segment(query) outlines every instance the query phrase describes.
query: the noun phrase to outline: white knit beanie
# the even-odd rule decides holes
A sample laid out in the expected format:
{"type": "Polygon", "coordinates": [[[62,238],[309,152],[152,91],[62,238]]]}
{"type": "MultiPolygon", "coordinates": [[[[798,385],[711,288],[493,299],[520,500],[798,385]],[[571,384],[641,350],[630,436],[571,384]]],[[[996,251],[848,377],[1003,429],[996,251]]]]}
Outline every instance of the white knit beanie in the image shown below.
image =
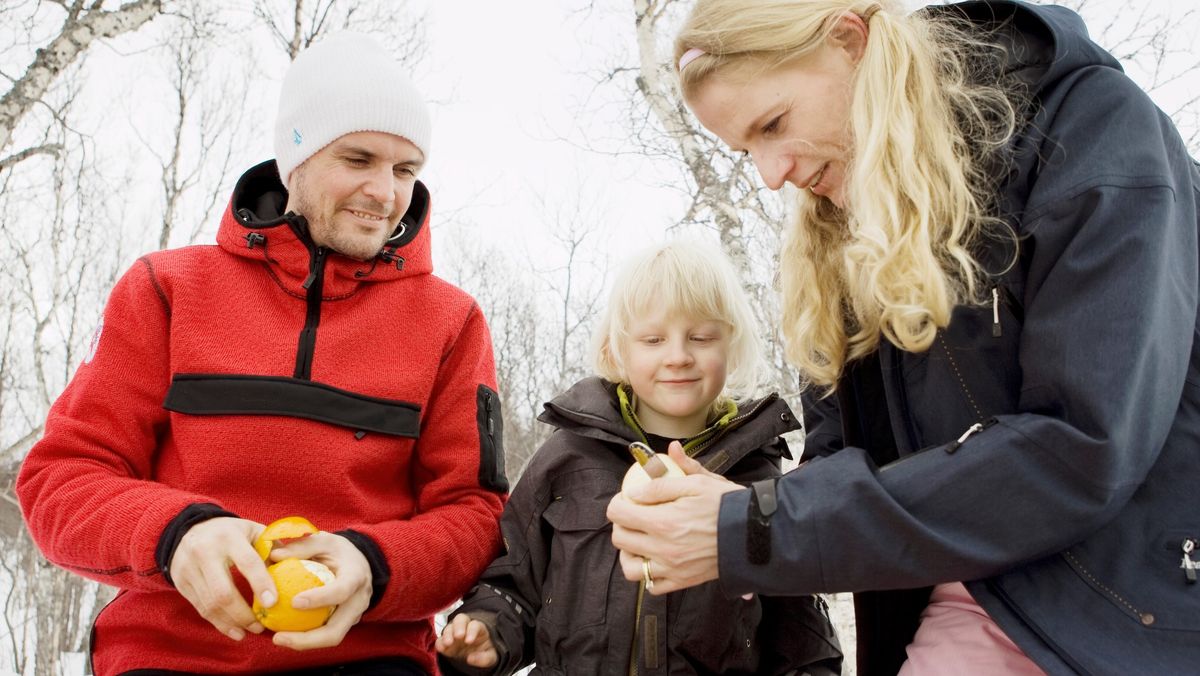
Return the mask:
{"type": "Polygon", "coordinates": [[[364,34],[345,32],[329,36],[300,53],[289,69],[282,85],[275,131],[275,149],[279,174],[285,186],[293,170],[311,156],[342,135],[360,131],[379,131],[394,134],[410,141],[428,158],[431,133],[430,117],[424,101],[398,62],[374,39],[364,34]]]}

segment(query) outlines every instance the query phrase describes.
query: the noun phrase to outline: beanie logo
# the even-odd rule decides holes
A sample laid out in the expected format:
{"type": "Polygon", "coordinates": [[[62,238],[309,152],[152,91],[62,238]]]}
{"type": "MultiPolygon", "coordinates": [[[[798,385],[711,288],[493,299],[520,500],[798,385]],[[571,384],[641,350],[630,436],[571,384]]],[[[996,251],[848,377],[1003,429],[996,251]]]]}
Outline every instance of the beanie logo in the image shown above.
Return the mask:
{"type": "Polygon", "coordinates": [[[302,136],[298,129],[293,128],[293,140],[294,144],[298,146],[302,143],[302,136]]]}

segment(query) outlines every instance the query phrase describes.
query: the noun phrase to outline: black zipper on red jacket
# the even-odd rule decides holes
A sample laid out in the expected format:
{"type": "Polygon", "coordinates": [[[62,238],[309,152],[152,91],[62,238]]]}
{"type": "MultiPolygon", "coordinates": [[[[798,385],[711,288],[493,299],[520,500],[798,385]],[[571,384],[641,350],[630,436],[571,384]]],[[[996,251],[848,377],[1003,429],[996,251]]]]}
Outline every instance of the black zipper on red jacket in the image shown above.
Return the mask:
{"type": "Polygon", "coordinates": [[[311,258],[309,274],[302,285],[306,290],[306,317],[304,327],[300,333],[294,377],[299,379],[310,380],[312,363],[317,331],[320,320],[323,281],[327,250],[323,247],[316,247],[311,258]]]}

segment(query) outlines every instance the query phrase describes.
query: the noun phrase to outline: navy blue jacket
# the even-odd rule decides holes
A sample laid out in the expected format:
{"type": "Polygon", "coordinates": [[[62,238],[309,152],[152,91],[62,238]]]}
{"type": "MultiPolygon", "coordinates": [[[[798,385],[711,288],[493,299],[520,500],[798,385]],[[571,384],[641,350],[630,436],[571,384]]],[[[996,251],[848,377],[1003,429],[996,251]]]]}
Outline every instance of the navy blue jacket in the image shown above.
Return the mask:
{"type": "MultiPolygon", "coordinates": [[[[1182,674],[1200,672],[1200,584],[1189,583],[1183,565],[1185,540],[1200,542],[1200,346],[1197,342],[1200,268],[1197,233],[1200,173],[1170,119],[1125,75],[1113,57],[1091,42],[1079,17],[1064,8],[1008,2],[974,2],[928,11],[960,11],[979,23],[1009,19],[1012,68],[1030,85],[1038,109],[1015,143],[1016,164],[1004,183],[1000,209],[1021,237],[1017,265],[991,280],[996,302],[956,308],[949,325],[925,353],[906,353],[882,341],[873,379],[846,377],[833,398],[810,392],[805,407],[808,464],[780,480],[770,563],[754,566],[746,558],[747,491],[727,494],[720,509],[720,581],[729,595],[752,591],[775,594],[910,589],[963,580],[973,596],[1026,653],[1047,672],[1182,674]],[[863,442],[888,437],[880,448],[863,442]]],[[[1011,251],[996,242],[980,258],[997,271],[1011,251]]]]}

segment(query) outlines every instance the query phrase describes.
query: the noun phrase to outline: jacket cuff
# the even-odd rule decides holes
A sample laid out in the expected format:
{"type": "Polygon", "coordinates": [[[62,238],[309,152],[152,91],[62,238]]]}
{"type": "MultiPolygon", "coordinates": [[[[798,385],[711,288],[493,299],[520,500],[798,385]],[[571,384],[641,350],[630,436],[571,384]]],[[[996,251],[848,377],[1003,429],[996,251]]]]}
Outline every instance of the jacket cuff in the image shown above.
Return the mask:
{"type": "MultiPolygon", "coordinates": [[[[481,581],[464,596],[462,604],[448,616],[447,623],[461,613],[481,621],[487,626],[498,657],[498,663],[485,673],[495,674],[514,674],[529,662],[527,638],[533,635],[536,613],[513,593],[506,589],[481,581]]],[[[474,672],[468,671],[466,665],[457,662],[453,665],[458,673],[474,676],[474,672]]]]}
{"type": "Polygon", "coordinates": [[[374,540],[366,535],[350,529],[334,532],[344,537],[357,547],[362,553],[369,564],[372,576],[372,594],[367,610],[374,608],[383,598],[390,580],[390,568],[382,551],[374,540]]]}
{"type": "Polygon", "coordinates": [[[748,517],[751,490],[730,491],[722,496],[718,517],[718,577],[717,581],[723,592],[729,598],[734,598],[744,593],[758,591],[750,588],[750,572],[758,566],[752,566],[747,559],[748,517]]]}
{"type": "Polygon", "coordinates": [[[239,518],[237,514],[228,511],[215,504],[209,503],[195,503],[186,507],[164,528],[155,550],[155,562],[168,584],[174,585],[169,572],[171,563],[177,547],[182,538],[190,528],[198,523],[217,517],[230,517],[239,518]]]}

